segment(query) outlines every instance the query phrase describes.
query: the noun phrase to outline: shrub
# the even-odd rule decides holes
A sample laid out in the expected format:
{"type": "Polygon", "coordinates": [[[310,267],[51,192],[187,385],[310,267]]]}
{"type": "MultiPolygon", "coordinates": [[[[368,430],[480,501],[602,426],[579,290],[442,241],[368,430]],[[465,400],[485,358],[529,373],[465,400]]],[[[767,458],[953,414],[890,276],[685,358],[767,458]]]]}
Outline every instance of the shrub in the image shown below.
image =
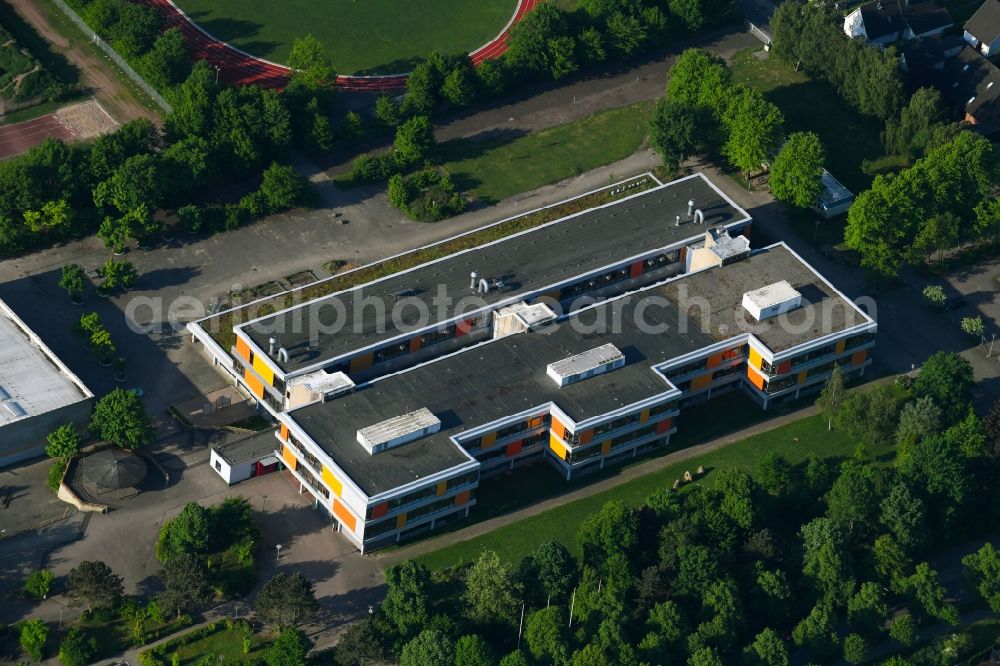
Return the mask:
{"type": "Polygon", "coordinates": [[[24,584],[24,591],[30,596],[40,599],[45,599],[51,590],[55,577],[51,571],[45,570],[40,570],[29,575],[24,584]]]}
{"type": "Polygon", "coordinates": [[[203,209],[196,205],[185,205],[176,211],[183,227],[189,232],[196,233],[202,230],[205,222],[205,217],[203,213],[203,209]]]}
{"type": "Polygon", "coordinates": [[[944,291],[942,287],[938,285],[930,285],[925,287],[922,293],[926,302],[933,307],[943,307],[947,299],[944,291]]]}
{"type": "Polygon", "coordinates": [[[49,630],[45,623],[40,619],[32,619],[21,624],[19,639],[20,644],[24,651],[37,661],[41,661],[48,636],[49,630]]]}
{"type": "Polygon", "coordinates": [[[466,203],[464,199],[457,191],[454,184],[448,175],[432,168],[428,168],[406,177],[396,175],[391,178],[389,184],[389,202],[415,220],[426,222],[433,222],[459,214],[465,209],[466,203]]]}
{"type": "Polygon", "coordinates": [[[67,264],[62,267],[59,286],[67,292],[74,301],[79,299],[82,295],[84,291],[86,282],[86,276],[82,267],[77,264],[67,264]]]}
{"type": "Polygon", "coordinates": [[[961,328],[963,332],[969,336],[982,339],[985,334],[985,324],[980,316],[975,317],[966,317],[961,320],[961,328]]]}
{"type": "Polygon", "coordinates": [[[61,482],[67,466],[68,466],[68,460],[60,458],[55,460],[49,469],[47,483],[51,490],[58,491],[61,482]]]}

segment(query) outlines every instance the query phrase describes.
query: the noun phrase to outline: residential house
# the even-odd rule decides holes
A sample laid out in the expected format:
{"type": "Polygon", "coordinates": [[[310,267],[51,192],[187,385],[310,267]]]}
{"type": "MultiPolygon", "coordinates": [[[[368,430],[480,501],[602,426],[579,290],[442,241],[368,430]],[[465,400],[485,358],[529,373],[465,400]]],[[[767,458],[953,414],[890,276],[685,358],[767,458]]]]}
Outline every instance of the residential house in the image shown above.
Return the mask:
{"type": "Polygon", "coordinates": [[[851,38],[860,38],[869,43],[880,46],[887,46],[897,41],[919,39],[939,35],[953,25],[953,21],[946,10],[927,0],[920,2],[909,2],[905,0],[880,1],[862,6],[845,16],[843,31],[851,38]]]}
{"type": "Polygon", "coordinates": [[[943,94],[959,112],[967,123],[979,126],[991,126],[1000,120],[1000,84],[1000,69],[971,48],[967,47],[948,63],[942,72],[940,86],[943,94]]]}
{"type": "Polygon", "coordinates": [[[965,24],[963,37],[967,43],[986,57],[996,55],[1000,50],[1000,0],[986,0],[965,24]]]}

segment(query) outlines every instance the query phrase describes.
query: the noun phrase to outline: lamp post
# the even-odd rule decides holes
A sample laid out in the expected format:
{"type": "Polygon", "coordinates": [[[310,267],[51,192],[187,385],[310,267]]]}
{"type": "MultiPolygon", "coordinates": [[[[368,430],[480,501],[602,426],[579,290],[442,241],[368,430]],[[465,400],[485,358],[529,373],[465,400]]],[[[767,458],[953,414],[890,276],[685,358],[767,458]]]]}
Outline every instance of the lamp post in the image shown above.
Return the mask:
{"type": "Polygon", "coordinates": [[[276,561],[280,561],[280,553],[282,548],[282,544],[277,544],[276,547],[276,552],[277,554],[276,561]]]}
{"type": "Polygon", "coordinates": [[[262,513],[264,513],[266,508],[266,502],[268,498],[268,496],[263,494],[262,499],[262,513]]]}
{"type": "Polygon", "coordinates": [[[217,86],[219,82],[219,80],[221,68],[217,65],[215,65],[216,74],[215,83],[217,86]]]}

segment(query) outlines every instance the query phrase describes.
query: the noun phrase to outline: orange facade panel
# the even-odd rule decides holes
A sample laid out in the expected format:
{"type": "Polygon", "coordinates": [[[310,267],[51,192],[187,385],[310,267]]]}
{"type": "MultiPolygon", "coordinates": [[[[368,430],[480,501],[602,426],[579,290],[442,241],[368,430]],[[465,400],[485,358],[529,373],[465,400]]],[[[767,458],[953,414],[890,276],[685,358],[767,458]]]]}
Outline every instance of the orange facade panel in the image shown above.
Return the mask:
{"type": "Polygon", "coordinates": [[[389,507],[387,501],[377,505],[372,509],[372,518],[375,519],[380,518],[387,515],[389,507]]]}
{"type": "Polygon", "coordinates": [[[690,391],[697,391],[705,388],[711,384],[713,377],[713,373],[710,372],[703,375],[693,378],[690,383],[690,391]]]}
{"type": "Polygon", "coordinates": [[[656,434],[664,434],[669,431],[672,427],[672,418],[667,418],[657,424],[656,429],[656,434]]]}
{"type": "Polygon", "coordinates": [[[352,358],[350,362],[350,372],[354,373],[363,371],[367,369],[372,365],[373,359],[373,355],[370,353],[358,357],[352,358]]]}
{"type": "Polygon", "coordinates": [[[409,345],[409,353],[415,353],[421,349],[421,336],[416,336],[410,340],[409,345]]]}
{"type": "Polygon", "coordinates": [[[282,458],[284,462],[289,469],[294,470],[297,468],[297,460],[294,454],[288,445],[283,445],[282,452],[282,458]]]}
{"type": "Polygon", "coordinates": [[[796,383],[801,384],[805,383],[808,376],[808,371],[803,370],[798,373],[796,383]]]}
{"type": "Polygon", "coordinates": [[[280,436],[282,440],[287,441],[288,439],[289,433],[287,425],[283,422],[280,429],[280,436]]]}
{"type": "Polygon", "coordinates": [[[711,355],[707,358],[706,367],[710,369],[718,366],[722,363],[725,352],[719,352],[711,355]]]}
{"type": "Polygon", "coordinates": [[[553,418],[551,422],[551,433],[562,439],[566,439],[566,429],[564,425],[559,421],[557,419],[553,418]]]}
{"type": "Polygon", "coordinates": [[[334,498],[332,505],[333,513],[344,526],[349,528],[352,532],[356,531],[357,524],[357,520],[355,517],[340,500],[334,498]]]}
{"type": "Polygon", "coordinates": [[[512,457],[520,454],[523,449],[523,440],[518,440],[518,441],[508,444],[505,451],[506,457],[512,457]]]}
{"type": "Polygon", "coordinates": [[[484,434],[481,439],[480,449],[486,449],[493,446],[496,442],[497,436],[496,432],[493,432],[484,434]]]}
{"type": "Polygon", "coordinates": [[[241,337],[237,335],[236,340],[235,346],[237,354],[245,360],[249,362],[251,350],[247,342],[241,337]]]}
{"type": "Polygon", "coordinates": [[[747,375],[750,381],[759,389],[763,391],[764,387],[765,380],[763,376],[756,370],[751,366],[747,368],[747,375]]]}
{"type": "Polygon", "coordinates": [[[396,518],[396,529],[402,529],[405,527],[407,520],[407,516],[404,512],[403,514],[399,514],[396,518]]]}
{"type": "Polygon", "coordinates": [[[455,497],[455,505],[460,506],[467,503],[471,498],[471,491],[464,491],[459,493],[455,497]]]}
{"type": "Polygon", "coordinates": [[[244,369],[244,379],[250,391],[259,398],[263,398],[264,392],[263,382],[254,375],[249,369],[244,369]]]}
{"type": "Polygon", "coordinates": [[[862,350],[852,354],[850,363],[853,365],[857,365],[863,363],[867,358],[867,350],[862,350]]]}
{"type": "Polygon", "coordinates": [[[442,481],[437,484],[436,489],[436,496],[442,496],[446,493],[447,489],[447,481],[442,481]]]}
{"type": "Polygon", "coordinates": [[[633,263],[630,268],[630,278],[636,278],[642,275],[644,266],[644,262],[641,260],[633,263]]]}

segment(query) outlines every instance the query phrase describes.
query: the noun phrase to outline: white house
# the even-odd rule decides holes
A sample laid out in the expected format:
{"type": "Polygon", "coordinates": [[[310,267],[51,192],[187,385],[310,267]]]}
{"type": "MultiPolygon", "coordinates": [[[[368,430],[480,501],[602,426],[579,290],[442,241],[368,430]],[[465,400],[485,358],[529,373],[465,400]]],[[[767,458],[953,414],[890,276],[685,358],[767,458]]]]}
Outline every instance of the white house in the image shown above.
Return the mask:
{"type": "Polygon", "coordinates": [[[963,37],[967,43],[986,57],[993,56],[1000,52],[1000,0],[986,0],[965,24],[963,37]]]}
{"type": "Polygon", "coordinates": [[[274,438],[273,429],[254,435],[213,447],[210,456],[210,465],[223,479],[227,484],[232,485],[249,478],[269,473],[276,470],[279,462],[274,453],[274,438]]]}
{"type": "Polygon", "coordinates": [[[856,9],[845,17],[843,29],[849,37],[862,39],[868,43],[880,46],[886,46],[900,40],[920,39],[941,34],[952,25],[952,20],[946,10],[928,1],[911,3],[906,0],[879,0],[878,2],[864,5],[856,9]]]}

